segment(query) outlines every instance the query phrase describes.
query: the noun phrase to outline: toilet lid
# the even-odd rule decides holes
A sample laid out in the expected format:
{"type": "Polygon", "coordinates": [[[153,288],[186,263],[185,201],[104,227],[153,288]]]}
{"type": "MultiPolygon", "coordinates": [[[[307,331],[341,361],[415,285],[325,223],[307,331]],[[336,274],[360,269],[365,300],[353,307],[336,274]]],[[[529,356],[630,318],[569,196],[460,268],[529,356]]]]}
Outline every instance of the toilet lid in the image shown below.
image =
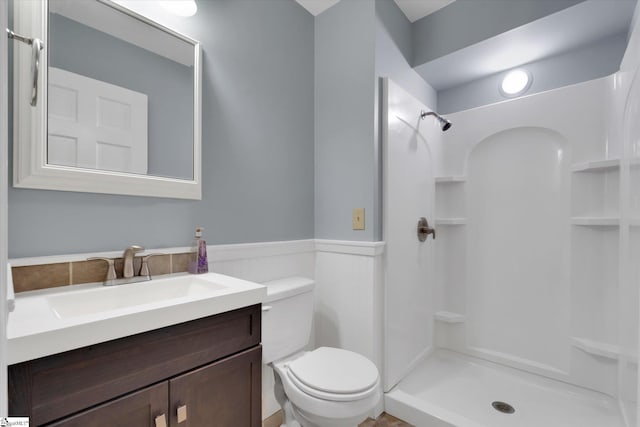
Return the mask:
{"type": "Polygon", "coordinates": [[[347,350],[325,347],[321,347],[308,353],[292,362],[288,365],[289,373],[297,380],[309,388],[331,394],[357,394],[371,389],[378,382],[378,371],[376,367],[370,360],[359,354],[347,350]]]}

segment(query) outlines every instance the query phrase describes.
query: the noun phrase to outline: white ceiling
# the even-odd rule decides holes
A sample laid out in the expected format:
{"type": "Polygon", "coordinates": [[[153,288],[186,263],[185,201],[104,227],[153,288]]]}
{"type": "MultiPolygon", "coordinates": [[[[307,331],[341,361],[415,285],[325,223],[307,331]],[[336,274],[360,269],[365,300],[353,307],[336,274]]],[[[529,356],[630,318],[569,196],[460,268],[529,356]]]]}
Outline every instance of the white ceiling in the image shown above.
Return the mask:
{"type": "MultiPolygon", "coordinates": [[[[394,0],[396,3],[411,22],[413,22],[438,10],[446,6],[456,0],[394,0]]],[[[316,16],[340,1],[341,0],[295,0],[313,15],[316,16]]]]}
{"type": "MultiPolygon", "coordinates": [[[[122,40],[187,66],[192,66],[194,61],[193,46],[180,38],[150,25],[141,25],[138,19],[99,2],[82,2],[67,0],[50,1],[50,11],[122,40]]],[[[155,3],[130,0],[114,0],[117,4],[144,16],[148,16],[145,10],[136,9],[136,6],[148,3],[150,8],[159,9],[155,3]]]]}
{"type": "Polygon", "coordinates": [[[403,12],[412,23],[444,7],[454,2],[456,0],[394,0],[403,12]]]}
{"type": "Polygon", "coordinates": [[[341,0],[294,0],[297,2],[313,15],[316,16],[332,6],[339,2],[341,0]]]}

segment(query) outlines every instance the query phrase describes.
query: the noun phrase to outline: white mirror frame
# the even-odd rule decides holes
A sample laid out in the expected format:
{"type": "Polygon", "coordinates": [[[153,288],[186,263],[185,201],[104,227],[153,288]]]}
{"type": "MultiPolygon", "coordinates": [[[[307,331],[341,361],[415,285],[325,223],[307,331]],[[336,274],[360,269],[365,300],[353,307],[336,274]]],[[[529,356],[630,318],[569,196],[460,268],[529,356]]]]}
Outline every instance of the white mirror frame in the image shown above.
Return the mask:
{"type": "Polygon", "coordinates": [[[24,188],[99,193],[159,197],[200,200],[202,196],[201,183],[201,92],[202,79],[201,47],[199,42],[169,29],[113,2],[103,0],[99,0],[142,21],[194,45],[194,118],[193,141],[193,179],[190,180],[61,166],[47,164],[47,93],[48,81],[47,77],[48,63],[48,0],[42,1],[20,1],[15,4],[13,31],[30,38],[38,38],[44,41],[44,50],[41,55],[38,78],[38,99],[35,107],[30,106],[31,94],[31,46],[14,40],[14,154],[13,186],[19,188],[24,188]]]}

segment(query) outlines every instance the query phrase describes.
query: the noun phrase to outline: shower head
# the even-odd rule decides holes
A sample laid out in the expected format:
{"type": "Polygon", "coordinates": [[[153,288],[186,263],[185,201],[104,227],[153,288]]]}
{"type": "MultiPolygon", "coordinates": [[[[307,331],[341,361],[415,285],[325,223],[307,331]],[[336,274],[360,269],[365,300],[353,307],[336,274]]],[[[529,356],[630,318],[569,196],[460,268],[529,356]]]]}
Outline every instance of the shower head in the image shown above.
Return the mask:
{"type": "Polygon", "coordinates": [[[450,127],[451,129],[452,123],[448,120],[446,119],[434,112],[427,112],[423,110],[422,110],[420,114],[421,119],[423,119],[427,116],[429,115],[433,115],[439,122],[441,126],[442,131],[447,131],[450,127]]]}

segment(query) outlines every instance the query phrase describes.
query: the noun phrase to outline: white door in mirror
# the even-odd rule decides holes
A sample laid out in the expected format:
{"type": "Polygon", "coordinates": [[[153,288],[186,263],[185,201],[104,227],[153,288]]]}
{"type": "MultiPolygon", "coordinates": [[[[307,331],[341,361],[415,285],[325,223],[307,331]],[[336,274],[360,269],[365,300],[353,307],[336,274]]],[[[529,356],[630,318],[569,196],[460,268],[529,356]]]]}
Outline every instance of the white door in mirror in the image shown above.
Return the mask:
{"type": "Polygon", "coordinates": [[[148,103],[146,94],[137,92],[57,68],[49,67],[48,149],[47,164],[143,174],[147,174],[147,136],[148,103]]]}

